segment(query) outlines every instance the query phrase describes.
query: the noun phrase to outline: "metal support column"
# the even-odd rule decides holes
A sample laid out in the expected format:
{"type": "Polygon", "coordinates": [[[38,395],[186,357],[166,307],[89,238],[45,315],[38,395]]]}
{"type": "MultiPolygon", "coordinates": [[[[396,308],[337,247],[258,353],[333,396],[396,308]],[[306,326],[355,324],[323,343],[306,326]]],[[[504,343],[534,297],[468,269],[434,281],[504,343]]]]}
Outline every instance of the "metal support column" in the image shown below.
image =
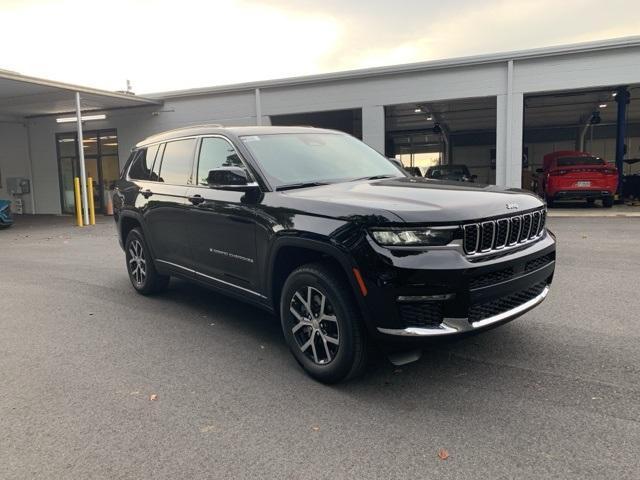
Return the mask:
{"type": "Polygon", "coordinates": [[[80,174],[81,190],[83,213],[84,224],[89,226],[89,214],[87,190],[87,183],[85,162],[83,146],[83,139],[82,122],[80,100],[80,96],[79,92],[76,92],[75,96],[77,123],[77,132],[78,150],[80,169],[80,174]]]}
{"type": "Polygon", "coordinates": [[[262,123],[262,112],[261,97],[260,95],[261,93],[259,88],[255,88],[255,101],[256,121],[256,125],[261,127],[262,123]]]}
{"type": "Polygon", "coordinates": [[[615,161],[618,172],[618,194],[621,194],[622,185],[625,150],[626,124],[626,118],[627,106],[630,101],[630,95],[626,86],[620,87],[616,90],[617,93],[615,99],[617,103],[617,114],[616,137],[616,154],[615,161]]]}

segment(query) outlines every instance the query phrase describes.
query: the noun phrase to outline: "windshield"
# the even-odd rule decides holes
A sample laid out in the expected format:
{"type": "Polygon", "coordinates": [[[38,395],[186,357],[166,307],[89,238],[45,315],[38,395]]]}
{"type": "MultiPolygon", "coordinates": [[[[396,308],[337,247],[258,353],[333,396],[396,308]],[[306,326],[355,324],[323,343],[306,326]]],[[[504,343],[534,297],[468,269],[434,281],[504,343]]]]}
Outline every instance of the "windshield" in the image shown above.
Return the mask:
{"type": "Polygon", "coordinates": [[[276,187],[309,182],[330,183],[374,176],[403,176],[399,169],[383,156],[363,143],[348,135],[337,133],[285,133],[245,136],[240,137],[244,144],[258,162],[271,183],[276,187]]]}
{"type": "Polygon", "coordinates": [[[605,163],[603,159],[596,157],[562,157],[557,159],[557,165],[560,167],[572,166],[587,165],[604,165],[605,163]]]}

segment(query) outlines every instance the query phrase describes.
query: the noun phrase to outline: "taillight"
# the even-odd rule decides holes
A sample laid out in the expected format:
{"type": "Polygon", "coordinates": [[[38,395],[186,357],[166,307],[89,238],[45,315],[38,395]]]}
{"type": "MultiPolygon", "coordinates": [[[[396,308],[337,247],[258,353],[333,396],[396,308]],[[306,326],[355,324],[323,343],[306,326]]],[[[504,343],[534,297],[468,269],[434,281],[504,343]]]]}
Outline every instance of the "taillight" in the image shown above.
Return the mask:
{"type": "Polygon", "coordinates": [[[603,174],[612,175],[617,175],[617,169],[603,169],[602,172],[603,174]]]}

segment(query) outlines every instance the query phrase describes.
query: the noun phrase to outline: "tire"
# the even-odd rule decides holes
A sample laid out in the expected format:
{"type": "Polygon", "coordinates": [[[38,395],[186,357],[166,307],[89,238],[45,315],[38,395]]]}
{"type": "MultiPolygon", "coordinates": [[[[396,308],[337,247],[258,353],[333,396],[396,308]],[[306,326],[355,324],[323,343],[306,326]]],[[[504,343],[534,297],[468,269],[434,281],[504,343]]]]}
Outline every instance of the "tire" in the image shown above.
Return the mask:
{"type": "Polygon", "coordinates": [[[595,199],[593,198],[587,198],[586,200],[588,205],[591,206],[593,206],[595,202],[595,199]]]}
{"type": "Polygon", "coordinates": [[[553,208],[554,206],[554,201],[553,197],[549,196],[546,196],[546,203],[548,208],[553,208]]]}
{"type": "Polygon", "coordinates": [[[160,275],[155,268],[154,262],[141,230],[138,228],[134,228],[129,233],[125,242],[126,264],[127,271],[132,285],[139,294],[148,295],[160,292],[166,289],[170,281],[170,277],[165,275],[160,275]]]}
{"type": "Polygon", "coordinates": [[[602,199],[603,207],[606,208],[612,208],[614,204],[614,200],[613,197],[605,197],[602,199]]]}
{"type": "Polygon", "coordinates": [[[369,341],[358,309],[348,284],[341,274],[333,269],[321,264],[309,264],[298,268],[291,273],[283,286],[280,304],[281,322],[284,336],[294,357],[306,372],[313,378],[323,383],[330,384],[356,377],[366,369],[369,349],[369,341]],[[311,314],[306,308],[311,304],[311,314]]]}

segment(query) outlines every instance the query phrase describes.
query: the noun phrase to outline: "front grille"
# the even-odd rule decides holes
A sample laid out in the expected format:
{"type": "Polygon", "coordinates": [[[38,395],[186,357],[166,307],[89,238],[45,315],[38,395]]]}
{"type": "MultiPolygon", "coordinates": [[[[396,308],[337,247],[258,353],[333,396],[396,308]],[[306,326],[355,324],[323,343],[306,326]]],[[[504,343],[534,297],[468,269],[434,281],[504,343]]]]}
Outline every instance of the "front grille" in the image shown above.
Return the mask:
{"type": "Polygon", "coordinates": [[[510,246],[527,242],[538,238],[544,231],[546,216],[543,209],[532,212],[480,223],[475,223],[463,225],[463,245],[466,254],[484,253],[510,246]]]}
{"type": "Polygon", "coordinates": [[[525,274],[532,271],[537,270],[545,266],[551,262],[555,260],[553,252],[550,254],[544,255],[535,259],[528,261],[525,265],[525,270],[524,268],[525,274]]]}
{"type": "Polygon", "coordinates": [[[514,270],[513,266],[508,268],[504,269],[477,276],[470,279],[469,284],[469,289],[475,289],[494,284],[502,282],[508,280],[514,276],[514,270]]]}
{"type": "Polygon", "coordinates": [[[475,322],[488,318],[513,309],[533,299],[542,293],[547,284],[543,281],[528,288],[488,302],[471,306],[469,310],[469,322],[475,322]]]}
{"type": "Polygon", "coordinates": [[[443,311],[442,304],[438,302],[418,302],[414,303],[399,304],[399,310],[402,321],[409,327],[431,327],[440,325],[443,319],[443,311]]]}

